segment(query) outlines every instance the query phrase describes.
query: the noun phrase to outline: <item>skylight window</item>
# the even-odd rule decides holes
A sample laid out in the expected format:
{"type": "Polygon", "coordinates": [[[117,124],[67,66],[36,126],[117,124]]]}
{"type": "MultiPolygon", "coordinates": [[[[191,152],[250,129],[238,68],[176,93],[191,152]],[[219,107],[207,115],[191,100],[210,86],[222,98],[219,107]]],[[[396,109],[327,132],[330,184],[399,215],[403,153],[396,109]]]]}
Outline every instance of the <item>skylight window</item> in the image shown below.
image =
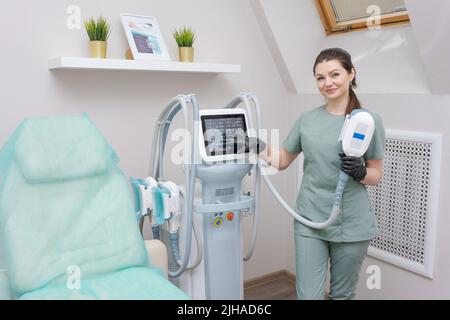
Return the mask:
{"type": "Polygon", "coordinates": [[[383,26],[409,22],[409,17],[406,9],[405,0],[360,0],[356,1],[352,0],[315,0],[327,34],[339,32],[344,32],[364,28],[373,30],[381,28],[383,26]]]}

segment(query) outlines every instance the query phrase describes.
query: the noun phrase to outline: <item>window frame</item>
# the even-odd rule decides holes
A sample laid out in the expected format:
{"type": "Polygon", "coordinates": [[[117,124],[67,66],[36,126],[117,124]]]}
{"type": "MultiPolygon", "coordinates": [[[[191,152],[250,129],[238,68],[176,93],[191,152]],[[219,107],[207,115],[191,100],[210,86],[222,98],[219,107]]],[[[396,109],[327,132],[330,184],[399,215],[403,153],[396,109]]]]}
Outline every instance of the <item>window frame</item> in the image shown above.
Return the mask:
{"type": "MultiPolygon", "coordinates": [[[[329,35],[347,32],[356,31],[364,29],[367,29],[367,18],[356,19],[343,22],[336,22],[336,16],[330,0],[315,0],[316,5],[319,12],[320,17],[325,28],[326,35],[329,35]]],[[[400,12],[390,13],[381,15],[380,26],[381,27],[391,26],[409,23],[410,19],[407,11],[402,11],[400,12]]]]}

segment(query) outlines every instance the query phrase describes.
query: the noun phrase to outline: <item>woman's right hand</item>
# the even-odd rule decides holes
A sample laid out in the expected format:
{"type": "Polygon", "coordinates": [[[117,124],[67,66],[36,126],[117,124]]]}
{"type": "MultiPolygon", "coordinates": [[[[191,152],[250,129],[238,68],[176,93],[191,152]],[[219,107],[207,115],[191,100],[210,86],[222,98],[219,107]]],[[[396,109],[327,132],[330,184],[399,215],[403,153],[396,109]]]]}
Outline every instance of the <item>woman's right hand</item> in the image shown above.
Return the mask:
{"type": "Polygon", "coordinates": [[[271,166],[279,170],[283,170],[287,169],[290,165],[296,158],[300,153],[289,153],[284,147],[280,150],[273,150],[268,146],[264,151],[260,153],[260,157],[271,166]]]}

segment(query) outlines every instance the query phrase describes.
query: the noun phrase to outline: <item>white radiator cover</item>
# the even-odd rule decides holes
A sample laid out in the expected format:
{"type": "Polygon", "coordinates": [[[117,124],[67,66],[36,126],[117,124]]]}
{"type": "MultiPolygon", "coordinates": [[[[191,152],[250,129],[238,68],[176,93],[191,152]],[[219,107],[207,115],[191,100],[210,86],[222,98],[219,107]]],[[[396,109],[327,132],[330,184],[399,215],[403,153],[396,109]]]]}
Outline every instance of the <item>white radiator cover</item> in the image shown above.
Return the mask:
{"type": "Polygon", "coordinates": [[[368,187],[369,195],[377,218],[378,236],[372,240],[368,251],[369,255],[432,279],[434,260],[436,236],[442,148],[442,135],[427,133],[392,130],[386,130],[386,138],[385,157],[383,161],[383,177],[379,185],[368,187]]]}

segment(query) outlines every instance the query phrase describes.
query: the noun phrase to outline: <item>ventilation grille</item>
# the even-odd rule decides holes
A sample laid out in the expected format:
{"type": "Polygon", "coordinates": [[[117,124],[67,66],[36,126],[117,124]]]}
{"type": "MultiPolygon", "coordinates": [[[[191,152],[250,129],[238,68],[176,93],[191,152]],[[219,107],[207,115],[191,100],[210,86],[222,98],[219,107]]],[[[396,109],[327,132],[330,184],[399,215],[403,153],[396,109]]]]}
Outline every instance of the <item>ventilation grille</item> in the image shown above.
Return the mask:
{"type": "Polygon", "coordinates": [[[234,193],[234,187],[228,187],[230,188],[216,189],[215,194],[217,197],[221,196],[225,196],[230,195],[234,193]]]}
{"type": "Polygon", "coordinates": [[[436,228],[437,201],[442,140],[439,135],[388,130],[386,136],[385,157],[383,161],[383,178],[377,186],[367,188],[376,215],[378,227],[378,236],[371,241],[368,254],[425,276],[432,278],[434,254],[434,244],[436,228]]]}

